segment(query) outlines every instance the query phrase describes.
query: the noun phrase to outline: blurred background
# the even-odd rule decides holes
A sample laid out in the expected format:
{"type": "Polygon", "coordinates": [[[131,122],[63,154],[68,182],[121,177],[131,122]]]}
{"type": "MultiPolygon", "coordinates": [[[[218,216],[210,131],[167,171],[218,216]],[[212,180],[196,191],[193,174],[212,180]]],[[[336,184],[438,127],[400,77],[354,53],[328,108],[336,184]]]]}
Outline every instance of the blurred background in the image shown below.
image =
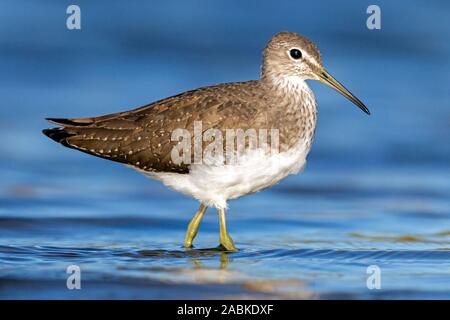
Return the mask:
{"type": "MultiPolygon", "coordinates": [[[[381,9],[381,30],[369,30],[366,25],[368,1],[191,1],[32,1],[6,1],[0,4],[0,298],[139,298],[143,299],[188,298],[450,298],[450,102],[450,3],[443,1],[377,2],[381,9]],[[316,138],[304,174],[293,176],[269,190],[230,202],[229,227],[240,252],[228,255],[212,250],[183,250],[184,230],[199,204],[123,166],[58,146],[40,133],[49,126],[43,118],[95,116],[134,108],[190,89],[217,83],[258,79],[262,50],[271,36],[282,30],[294,31],[311,38],[319,46],[326,68],[368,106],[373,116],[367,117],[346,99],[322,84],[310,82],[320,107],[316,138]],[[82,290],[66,289],[66,266],[78,264],[82,271],[82,290]],[[71,3],[81,7],[81,30],[66,29],[66,9],[71,3]],[[376,291],[366,288],[367,266],[378,265],[382,272],[382,288],[376,291]]],[[[209,210],[195,243],[198,248],[212,248],[218,244],[218,221],[214,210],[209,210]]]]}

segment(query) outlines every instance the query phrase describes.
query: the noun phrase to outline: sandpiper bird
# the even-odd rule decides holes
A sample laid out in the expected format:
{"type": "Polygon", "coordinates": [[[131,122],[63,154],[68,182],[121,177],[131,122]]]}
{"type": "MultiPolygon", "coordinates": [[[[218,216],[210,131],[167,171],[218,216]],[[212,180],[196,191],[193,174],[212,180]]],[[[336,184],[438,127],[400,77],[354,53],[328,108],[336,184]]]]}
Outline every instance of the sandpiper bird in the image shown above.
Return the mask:
{"type": "MultiPolygon", "coordinates": [[[[218,208],[220,229],[220,248],[229,251],[237,250],[227,230],[225,215],[228,200],[259,191],[275,184],[290,174],[296,174],[303,168],[314,137],[317,109],[315,97],[304,80],[317,80],[332,87],[350,100],[366,113],[370,114],[366,106],[324,69],[319,51],[315,44],[305,37],[291,32],[281,32],[272,37],[263,52],[263,60],[260,79],[242,82],[222,84],[200,88],[158,101],[133,110],[89,118],[60,119],[52,118],[46,119],[62,127],[43,130],[44,134],[65,146],[102,158],[126,164],[178,191],[189,195],[200,201],[200,207],[188,226],[184,247],[190,248],[198,230],[199,224],[208,206],[218,208]],[[196,122],[201,122],[201,134],[213,128],[225,133],[227,129],[258,130],[277,130],[278,152],[274,153],[255,149],[248,150],[240,161],[231,163],[221,162],[176,162],[173,158],[173,151],[179,142],[173,140],[173,132],[181,127],[191,133],[196,122]]],[[[204,136],[199,145],[204,148],[208,140],[204,136]]],[[[193,135],[187,137],[194,140],[193,135]]]]}

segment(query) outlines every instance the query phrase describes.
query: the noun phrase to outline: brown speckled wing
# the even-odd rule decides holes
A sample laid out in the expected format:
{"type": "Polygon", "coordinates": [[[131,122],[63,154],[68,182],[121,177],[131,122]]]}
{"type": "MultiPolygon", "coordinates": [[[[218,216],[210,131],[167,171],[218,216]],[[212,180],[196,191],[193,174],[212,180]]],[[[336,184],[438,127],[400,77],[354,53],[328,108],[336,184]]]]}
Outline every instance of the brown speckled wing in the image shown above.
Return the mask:
{"type": "Polygon", "coordinates": [[[163,172],[186,173],[190,171],[187,164],[174,165],[171,160],[171,152],[178,141],[171,141],[171,134],[175,129],[180,128],[189,130],[193,139],[194,121],[202,121],[202,131],[212,128],[223,130],[232,128],[237,129],[257,128],[265,122],[258,116],[258,106],[264,98],[256,95],[256,81],[249,81],[241,83],[226,84],[194,90],[172,97],[129,111],[91,118],[69,119],[48,119],[54,123],[62,125],[65,127],[44,130],[45,134],[64,145],[102,158],[127,164],[148,172],[163,172]]]}

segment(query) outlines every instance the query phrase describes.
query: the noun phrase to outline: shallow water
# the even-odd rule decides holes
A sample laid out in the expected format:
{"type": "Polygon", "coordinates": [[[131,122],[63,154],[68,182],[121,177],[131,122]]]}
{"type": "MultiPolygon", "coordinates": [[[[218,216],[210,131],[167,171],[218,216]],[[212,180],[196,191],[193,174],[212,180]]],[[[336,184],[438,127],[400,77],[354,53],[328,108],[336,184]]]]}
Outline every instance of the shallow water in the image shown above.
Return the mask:
{"type": "Polygon", "coordinates": [[[450,298],[450,122],[448,5],[442,2],[431,5],[419,1],[407,7],[382,1],[383,27],[379,32],[365,29],[365,4],[348,2],[344,4],[295,4],[233,5],[227,2],[152,5],[140,0],[126,6],[79,1],[84,19],[82,32],[70,32],[65,29],[65,5],[42,1],[39,5],[27,4],[27,14],[19,1],[4,1],[0,6],[0,93],[2,100],[0,114],[0,299],[21,298],[116,298],[133,299],[290,298],[297,299],[366,298],[387,299],[450,298]],[[367,117],[348,102],[330,90],[312,82],[320,107],[317,136],[304,173],[290,177],[272,189],[231,202],[227,223],[240,252],[228,253],[218,252],[218,218],[214,210],[207,211],[193,250],[182,249],[185,229],[198,204],[120,165],[60,147],[39,133],[46,125],[44,117],[87,116],[123,110],[192,88],[213,83],[257,78],[260,51],[271,34],[286,29],[305,33],[318,43],[330,71],[368,105],[374,115],[367,117]],[[66,267],[77,264],[81,269],[81,290],[66,289],[66,267]],[[368,267],[375,264],[381,271],[381,289],[367,289],[368,267]]]}

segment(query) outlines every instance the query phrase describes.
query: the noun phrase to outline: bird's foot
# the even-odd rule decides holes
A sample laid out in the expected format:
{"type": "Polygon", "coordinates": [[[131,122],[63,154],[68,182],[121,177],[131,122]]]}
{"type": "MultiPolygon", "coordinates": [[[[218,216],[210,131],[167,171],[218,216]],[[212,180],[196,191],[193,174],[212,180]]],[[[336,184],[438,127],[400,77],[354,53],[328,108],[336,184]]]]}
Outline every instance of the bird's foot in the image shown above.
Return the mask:
{"type": "Polygon", "coordinates": [[[238,251],[231,237],[227,234],[225,236],[221,236],[220,239],[220,243],[219,248],[220,248],[224,251],[229,251],[234,252],[238,251]]]}

